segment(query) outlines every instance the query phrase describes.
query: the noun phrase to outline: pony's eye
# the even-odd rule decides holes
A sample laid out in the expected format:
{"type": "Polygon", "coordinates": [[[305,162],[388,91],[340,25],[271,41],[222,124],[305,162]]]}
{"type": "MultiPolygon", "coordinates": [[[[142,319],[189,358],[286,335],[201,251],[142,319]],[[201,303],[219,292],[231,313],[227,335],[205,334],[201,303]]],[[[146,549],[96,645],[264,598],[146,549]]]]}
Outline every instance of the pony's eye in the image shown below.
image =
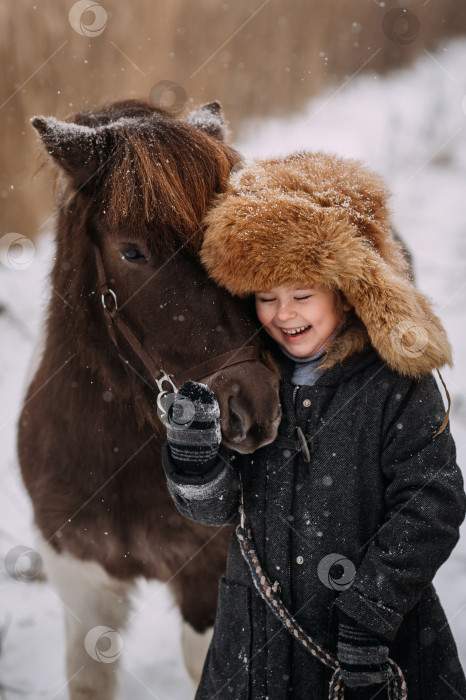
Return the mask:
{"type": "Polygon", "coordinates": [[[140,264],[144,264],[147,262],[147,258],[143,255],[137,247],[131,246],[133,247],[128,247],[121,250],[122,256],[124,259],[132,263],[140,264]]]}

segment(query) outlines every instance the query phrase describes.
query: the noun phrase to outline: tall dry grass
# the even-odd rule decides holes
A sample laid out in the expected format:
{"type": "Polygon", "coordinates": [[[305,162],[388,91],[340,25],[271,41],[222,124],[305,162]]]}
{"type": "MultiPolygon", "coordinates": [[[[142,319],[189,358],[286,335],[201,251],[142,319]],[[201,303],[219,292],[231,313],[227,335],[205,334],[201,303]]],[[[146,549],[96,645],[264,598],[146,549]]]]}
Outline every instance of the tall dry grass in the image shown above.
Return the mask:
{"type": "MultiPolygon", "coordinates": [[[[148,96],[156,83],[166,79],[180,83],[188,94],[188,106],[217,98],[221,100],[234,132],[242,120],[251,116],[283,115],[299,110],[310,97],[333,82],[342,83],[358,70],[381,73],[408,64],[426,49],[436,51],[449,35],[466,31],[466,3],[453,0],[411,0],[403,5],[419,22],[418,33],[398,21],[395,38],[384,26],[388,12],[399,6],[391,0],[167,0],[152,2],[145,0],[100,0],[108,16],[104,32],[90,39],[74,30],[68,19],[69,9],[76,3],[70,0],[0,0],[0,131],[2,139],[0,170],[1,235],[13,231],[33,237],[41,226],[47,227],[52,206],[47,172],[34,173],[39,148],[28,120],[36,112],[64,117],[77,110],[128,96],[148,96]]],[[[95,18],[90,12],[81,17],[85,26],[95,18]]]]}

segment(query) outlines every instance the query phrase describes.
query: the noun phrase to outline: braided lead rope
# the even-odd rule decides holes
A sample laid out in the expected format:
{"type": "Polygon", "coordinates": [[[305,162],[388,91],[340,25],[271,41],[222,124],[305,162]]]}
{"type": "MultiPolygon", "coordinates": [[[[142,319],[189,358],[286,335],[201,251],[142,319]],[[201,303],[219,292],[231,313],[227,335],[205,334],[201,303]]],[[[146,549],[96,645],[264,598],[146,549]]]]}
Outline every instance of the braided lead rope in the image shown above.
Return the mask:
{"type": "Polygon", "coordinates": [[[277,587],[272,585],[268,577],[263,570],[258,559],[255,551],[252,547],[252,535],[250,530],[244,531],[239,525],[236,529],[236,534],[240,544],[242,553],[247,562],[252,575],[255,586],[261,596],[267,603],[279,620],[298,641],[314,656],[327,666],[333,670],[337,669],[338,663],[329,653],[325,651],[309,637],[289,613],[278,595],[275,595],[277,587]]]}
{"type": "MultiPolygon", "coordinates": [[[[257,591],[272,611],[275,616],[306,650],[325,665],[334,671],[329,686],[329,700],[344,700],[344,685],[338,660],[334,656],[323,649],[303,630],[287,609],[277,594],[278,582],[272,584],[262,567],[255,551],[251,530],[244,527],[240,524],[236,528],[235,533],[237,537],[243,557],[247,564],[257,591]]],[[[407,700],[407,687],[402,671],[394,660],[388,659],[390,665],[394,672],[394,676],[388,681],[387,690],[389,700],[407,700]]]]}
{"type": "Polygon", "coordinates": [[[339,667],[338,667],[333,674],[329,686],[329,700],[344,700],[344,686],[343,681],[341,675],[341,671],[339,667]]]}
{"type": "Polygon", "coordinates": [[[391,667],[395,674],[392,678],[387,688],[388,690],[388,696],[389,700],[406,700],[407,696],[407,684],[403,673],[400,667],[392,659],[388,659],[391,667]]]}

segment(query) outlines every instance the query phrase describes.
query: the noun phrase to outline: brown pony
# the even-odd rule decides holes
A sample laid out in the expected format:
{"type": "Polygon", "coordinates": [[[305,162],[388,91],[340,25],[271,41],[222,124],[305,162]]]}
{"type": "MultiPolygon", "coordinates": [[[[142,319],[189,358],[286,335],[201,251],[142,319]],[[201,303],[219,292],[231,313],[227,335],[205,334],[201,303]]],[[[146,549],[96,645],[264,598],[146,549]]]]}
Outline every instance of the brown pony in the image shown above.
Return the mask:
{"type": "MultiPolygon", "coordinates": [[[[208,279],[196,256],[202,240],[201,221],[213,196],[222,190],[232,167],[240,160],[238,154],[222,142],[224,127],[220,106],[214,102],[190,113],[185,121],[172,118],[169,113],[143,101],[125,101],[98,112],[79,113],[67,123],[39,116],[31,120],[58,169],[59,192],[56,231],[56,256],[51,276],[52,293],[47,319],[44,344],[19,423],[19,456],[23,478],[33,503],[46,572],[58,590],[65,607],[67,642],[67,669],[71,700],[113,700],[116,691],[115,664],[102,663],[101,639],[122,629],[128,614],[130,589],[139,575],[168,582],[184,620],[185,646],[214,623],[218,580],[225,567],[229,530],[210,528],[181,518],[169,497],[160,459],[166,430],[157,416],[155,374],[161,369],[177,378],[190,376],[189,368],[218,394],[224,443],[238,452],[250,452],[274,440],[279,420],[278,383],[276,373],[253,355],[234,365],[226,352],[248,346],[259,347],[256,325],[247,308],[208,279]],[[215,368],[199,364],[218,356],[215,368]]],[[[199,676],[199,666],[184,654],[192,677],[199,676]]]]}

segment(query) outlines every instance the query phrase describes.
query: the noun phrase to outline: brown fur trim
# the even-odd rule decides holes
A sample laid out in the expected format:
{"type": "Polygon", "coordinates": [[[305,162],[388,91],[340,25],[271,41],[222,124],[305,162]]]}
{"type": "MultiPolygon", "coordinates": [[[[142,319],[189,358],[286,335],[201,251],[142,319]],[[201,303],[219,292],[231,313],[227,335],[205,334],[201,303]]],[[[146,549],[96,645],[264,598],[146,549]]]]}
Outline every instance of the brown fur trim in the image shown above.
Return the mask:
{"type": "Polygon", "coordinates": [[[341,331],[333,340],[328,343],[322,363],[318,367],[322,370],[329,369],[335,365],[342,362],[348,357],[363,350],[366,345],[370,342],[367,331],[364,325],[357,316],[351,314],[341,331]]]}
{"type": "MultiPolygon", "coordinates": [[[[392,237],[387,203],[388,195],[379,177],[358,162],[327,155],[298,153],[283,160],[262,161],[233,176],[225,194],[219,196],[206,218],[207,224],[201,258],[212,278],[233,293],[241,296],[283,285],[325,286],[342,292],[364,325],[373,346],[390,367],[403,374],[418,377],[451,362],[451,349],[439,319],[435,315],[426,296],[415,288],[408,277],[406,263],[399,246],[392,237]]],[[[341,352],[345,357],[361,346],[362,336],[360,330],[341,352]]]]}

